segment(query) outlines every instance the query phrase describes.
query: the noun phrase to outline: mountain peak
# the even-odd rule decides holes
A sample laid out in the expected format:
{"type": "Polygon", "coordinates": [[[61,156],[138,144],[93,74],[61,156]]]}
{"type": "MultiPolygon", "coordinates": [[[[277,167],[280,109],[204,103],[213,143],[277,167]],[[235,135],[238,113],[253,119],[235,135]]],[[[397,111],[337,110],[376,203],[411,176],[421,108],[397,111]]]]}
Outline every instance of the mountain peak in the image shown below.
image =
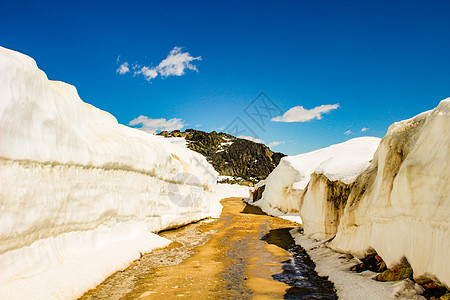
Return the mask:
{"type": "Polygon", "coordinates": [[[221,176],[218,181],[229,183],[237,182],[243,184],[252,185],[257,182],[266,178],[270,173],[278,164],[280,160],[285,154],[277,152],[273,152],[270,148],[263,144],[236,137],[226,133],[213,131],[208,133],[203,131],[192,129],[187,129],[183,132],[176,130],[169,132],[164,130],[158,134],[168,138],[176,137],[185,139],[187,147],[205,156],[208,161],[221,176]]]}

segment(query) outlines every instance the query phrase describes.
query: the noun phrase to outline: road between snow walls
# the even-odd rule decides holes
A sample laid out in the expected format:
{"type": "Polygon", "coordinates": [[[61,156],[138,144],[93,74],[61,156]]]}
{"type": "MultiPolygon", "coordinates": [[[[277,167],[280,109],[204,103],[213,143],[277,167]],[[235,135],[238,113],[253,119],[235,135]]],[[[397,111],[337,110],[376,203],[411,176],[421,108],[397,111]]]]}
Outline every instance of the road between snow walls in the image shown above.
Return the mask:
{"type": "Polygon", "coordinates": [[[174,241],[172,245],[145,255],[125,270],[114,274],[95,289],[86,293],[80,300],[97,299],[171,299],[175,298],[196,299],[337,299],[333,284],[324,277],[318,276],[313,263],[301,247],[296,245],[289,232],[296,224],[290,221],[268,216],[260,208],[247,204],[240,197],[222,199],[223,209],[221,216],[217,219],[198,222],[179,229],[162,232],[161,235],[174,241]]]}
{"type": "MultiPolygon", "coordinates": [[[[156,136],[119,124],[113,116],[81,101],[74,86],[61,82],[48,80],[31,57],[0,47],[0,92],[2,99],[0,110],[0,170],[1,190],[0,299],[66,299],[77,298],[115,272],[126,268],[145,253],[169,245],[171,241],[154,233],[220,215],[222,207],[218,200],[231,196],[247,197],[248,188],[217,184],[217,173],[202,155],[156,136]]],[[[446,256],[450,245],[449,231],[450,201],[449,197],[450,99],[445,99],[435,109],[408,120],[393,124],[382,140],[370,137],[355,139],[304,155],[285,157],[265,181],[265,186],[257,205],[284,218],[303,223],[304,235],[291,231],[297,242],[305,246],[316,263],[319,274],[329,276],[338,289],[337,295],[345,299],[368,299],[384,290],[366,281],[351,281],[344,271],[352,257],[331,252],[330,248],[360,258],[376,251],[391,269],[406,259],[414,273],[413,280],[431,282],[445,286],[450,286],[450,267],[446,256]],[[348,281],[360,287],[359,291],[348,289],[348,281]],[[306,236],[325,241],[318,244],[306,236]],[[333,267],[332,263],[340,260],[344,263],[333,267]]],[[[239,251],[233,246],[227,250],[233,262],[221,273],[230,296],[281,294],[286,285],[292,287],[290,277],[268,284],[264,276],[246,276],[239,262],[239,251]],[[248,282],[237,281],[225,274],[242,274],[239,278],[248,282]]],[[[418,286],[406,280],[399,285],[384,282],[386,299],[402,297],[417,298],[418,286]]],[[[247,262],[257,270],[254,258],[247,256],[247,262]]],[[[293,289],[290,297],[297,297],[301,290],[293,289]]],[[[262,246],[276,257],[277,250],[262,246]]],[[[196,268],[194,258],[185,262],[196,268]]]]}

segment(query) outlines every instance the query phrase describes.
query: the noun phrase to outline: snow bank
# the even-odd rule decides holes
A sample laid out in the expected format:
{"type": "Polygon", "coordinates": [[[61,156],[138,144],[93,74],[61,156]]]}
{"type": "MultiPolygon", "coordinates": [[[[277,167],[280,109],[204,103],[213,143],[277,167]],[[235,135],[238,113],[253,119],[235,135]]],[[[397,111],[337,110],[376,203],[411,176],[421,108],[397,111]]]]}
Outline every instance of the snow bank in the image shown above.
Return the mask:
{"type": "Polygon", "coordinates": [[[22,54],[0,47],[0,93],[1,97],[0,116],[1,139],[0,148],[1,211],[0,232],[0,299],[67,299],[79,297],[86,290],[94,287],[110,274],[125,267],[143,253],[170,243],[150,232],[181,225],[213,215],[220,209],[216,187],[217,173],[201,155],[169,141],[119,124],[113,116],[82,101],[73,86],[61,82],[49,81],[44,73],[38,69],[34,60],[22,54]]]}
{"type": "Polygon", "coordinates": [[[218,183],[213,197],[216,201],[211,201],[210,207],[209,212],[210,210],[210,217],[215,218],[219,218],[223,207],[220,201],[225,198],[236,197],[246,198],[249,197],[249,193],[250,187],[236,184],[228,184],[218,183]]]}
{"type": "Polygon", "coordinates": [[[435,275],[444,285],[450,286],[450,269],[447,250],[450,249],[450,159],[450,98],[440,102],[439,106],[431,111],[423,113],[411,119],[393,124],[381,142],[371,165],[355,182],[351,192],[338,228],[337,234],[330,246],[338,251],[351,253],[360,257],[374,250],[382,257],[389,267],[399,262],[405,256],[413,269],[415,278],[422,275],[435,275]]]}
{"type": "Polygon", "coordinates": [[[224,184],[220,183],[219,185],[218,183],[216,194],[218,199],[222,199],[231,197],[235,197],[248,198],[250,193],[250,187],[242,185],[236,184],[224,184]]]}
{"type": "Polygon", "coordinates": [[[434,110],[423,113],[411,119],[393,124],[381,141],[369,166],[371,153],[375,150],[378,140],[371,138],[357,139],[309,153],[282,159],[282,163],[269,175],[263,195],[264,205],[278,208],[287,211],[296,205],[291,201],[298,201],[305,234],[318,239],[336,237],[328,244],[333,249],[359,257],[363,257],[376,251],[391,268],[405,257],[411,265],[415,278],[423,276],[439,281],[448,287],[450,286],[450,270],[448,260],[448,249],[450,249],[450,171],[450,98],[442,101],[434,110]],[[354,148],[348,147],[358,141],[367,141],[354,148]]]}
{"type": "Polygon", "coordinates": [[[368,167],[380,140],[380,139],[372,137],[362,137],[349,140],[343,143],[300,155],[283,157],[278,165],[266,179],[266,187],[260,201],[265,202],[272,208],[276,208],[283,212],[295,212],[300,210],[300,199],[310,179],[312,173],[322,174],[332,181],[339,180],[347,184],[352,182],[362,171],[368,167]]]}
{"type": "Polygon", "coordinates": [[[325,241],[318,242],[298,232],[296,228],[290,231],[297,244],[303,247],[316,265],[315,270],[322,276],[328,276],[329,280],[333,282],[337,290],[337,294],[340,299],[351,300],[377,300],[382,299],[386,300],[393,299],[406,299],[425,300],[425,298],[417,294],[422,292],[420,288],[408,279],[397,282],[381,282],[371,279],[376,273],[369,271],[359,273],[351,272],[349,268],[361,262],[356,259],[349,256],[338,253],[325,246],[325,241]]]}
{"type": "Polygon", "coordinates": [[[300,212],[303,222],[304,233],[309,236],[318,240],[328,239],[336,234],[340,219],[344,212],[344,210],[351,188],[351,184],[347,184],[339,180],[332,181],[323,174],[319,174],[313,173],[307,187],[300,200],[300,212]]]}

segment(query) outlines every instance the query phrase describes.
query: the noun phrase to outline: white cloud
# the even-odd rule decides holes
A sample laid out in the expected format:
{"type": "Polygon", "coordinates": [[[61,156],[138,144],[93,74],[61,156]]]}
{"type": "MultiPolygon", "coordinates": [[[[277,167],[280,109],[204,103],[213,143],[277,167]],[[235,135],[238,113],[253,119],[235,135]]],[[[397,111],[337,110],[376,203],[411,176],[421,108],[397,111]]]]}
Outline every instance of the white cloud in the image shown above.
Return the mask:
{"type": "MultiPolygon", "coordinates": [[[[201,60],[201,57],[195,57],[191,56],[188,52],[182,52],[182,47],[174,47],[170,52],[166,58],[162,61],[156,67],[140,66],[138,64],[134,64],[132,67],[134,71],[134,75],[143,75],[147,81],[149,81],[157,77],[158,75],[164,78],[171,76],[180,76],[184,75],[186,69],[195,71],[199,72],[198,71],[197,67],[190,62],[197,60],[201,60]]],[[[122,74],[129,72],[129,64],[126,62],[117,69],[117,73],[122,74]]]]}
{"type": "Polygon", "coordinates": [[[361,130],[361,132],[365,132],[369,130],[369,128],[363,127],[361,130]]]}
{"type": "Polygon", "coordinates": [[[197,60],[201,60],[201,57],[193,57],[187,52],[182,52],[180,47],[175,47],[170,52],[166,59],[163,60],[156,68],[158,72],[162,77],[175,76],[180,76],[185,74],[185,69],[193,70],[199,72],[196,66],[191,64],[191,61],[197,60]]]}
{"type": "Polygon", "coordinates": [[[140,124],[142,126],[137,128],[150,133],[156,133],[156,131],[160,131],[165,130],[167,131],[178,130],[185,126],[183,119],[174,118],[167,120],[164,118],[156,119],[152,119],[142,115],[130,121],[127,125],[135,126],[140,124]]]}
{"type": "Polygon", "coordinates": [[[128,73],[130,71],[129,67],[129,63],[127,62],[125,62],[118,67],[120,68],[117,68],[116,73],[118,73],[122,75],[128,73]]]}
{"type": "Polygon", "coordinates": [[[345,135],[349,135],[353,133],[349,130],[344,133],[345,135]]]}
{"type": "Polygon", "coordinates": [[[271,147],[279,146],[278,145],[286,143],[283,141],[275,141],[268,144],[269,149],[271,147]]]}
{"type": "Polygon", "coordinates": [[[245,136],[242,135],[237,137],[238,138],[244,139],[258,143],[264,143],[264,141],[258,138],[256,138],[249,136],[245,136]]]}
{"type": "Polygon", "coordinates": [[[145,66],[141,68],[134,72],[134,75],[141,74],[144,76],[147,81],[149,81],[152,79],[156,78],[158,75],[157,71],[153,68],[149,68],[145,66]]]}
{"type": "Polygon", "coordinates": [[[297,106],[293,107],[287,111],[284,115],[275,117],[270,120],[280,122],[306,122],[311,120],[316,119],[320,120],[322,118],[322,114],[327,113],[330,111],[338,108],[340,104],[326,104],[328,105],[323,105],[310,109],[306,109],[302,106],[297,106]]]}

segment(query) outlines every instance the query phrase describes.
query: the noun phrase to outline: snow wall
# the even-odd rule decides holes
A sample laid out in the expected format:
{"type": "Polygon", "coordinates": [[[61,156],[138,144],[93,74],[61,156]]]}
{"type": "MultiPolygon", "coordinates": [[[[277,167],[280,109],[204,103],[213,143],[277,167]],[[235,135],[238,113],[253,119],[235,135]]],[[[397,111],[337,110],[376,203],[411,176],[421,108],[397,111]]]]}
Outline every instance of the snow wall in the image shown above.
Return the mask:
{"type": "Polygon", "coordinates": [[[386,135],[379,144],[376,140],[363,146],[362,140],[355,139],[309,153],[284,158],[277,168],[268,176],[262,200],[283,211],[287,211],[297,206],[303,221],[304,233],[317,239],[335,238],[329,243],[329,247],[341,252],[350,253],[360,258],[375,251],[383,258],[389,267],[399,263],[404,256],[412,266],[416,278],[423,275],[440,281],[449,288],[450,284],[450,270],[448,256],[450,244],[450,98],[440,102],[439,107],[408,120],[391,125],[386,135]],[[359,150],[344,146],[348,142],[360,144],[359,150]]]}
{"type": "Polygon", "coordinates": [[[358,177],[352,189],[337,231],[337,235],[331,243],[330,247],[341,252],[348,252],[360,257],[374,250],[383,258],[389,267],[400,262],[402,257],[406,257],[413,269],[416,278],[422,275],[436,277],[449,288],[450,284],[450,268],[448,255],[450,246],[450,98],[442,101],[434,110],[423,113],[411,119],[391,125],[386,135],[381,141],[370,167],[358,177]]]}
{"type": "Polygon", "coordinates": [[[113,116],[82,101],[73,86],[62,82],[48,80],[31,57],[0,47],[0,126],[1,130],[0,149],[1,210],[0,215],[0,299],[68,299],[80,297],[86,290],[94,287],[115,271],[125,268],[142,254],[171,243],[151,232],[182,225],[203,218],[220,215],[221,207],[216,192],[217,173],[202,155],[172,143],[162,138],[119,124],[113,116]]]}

